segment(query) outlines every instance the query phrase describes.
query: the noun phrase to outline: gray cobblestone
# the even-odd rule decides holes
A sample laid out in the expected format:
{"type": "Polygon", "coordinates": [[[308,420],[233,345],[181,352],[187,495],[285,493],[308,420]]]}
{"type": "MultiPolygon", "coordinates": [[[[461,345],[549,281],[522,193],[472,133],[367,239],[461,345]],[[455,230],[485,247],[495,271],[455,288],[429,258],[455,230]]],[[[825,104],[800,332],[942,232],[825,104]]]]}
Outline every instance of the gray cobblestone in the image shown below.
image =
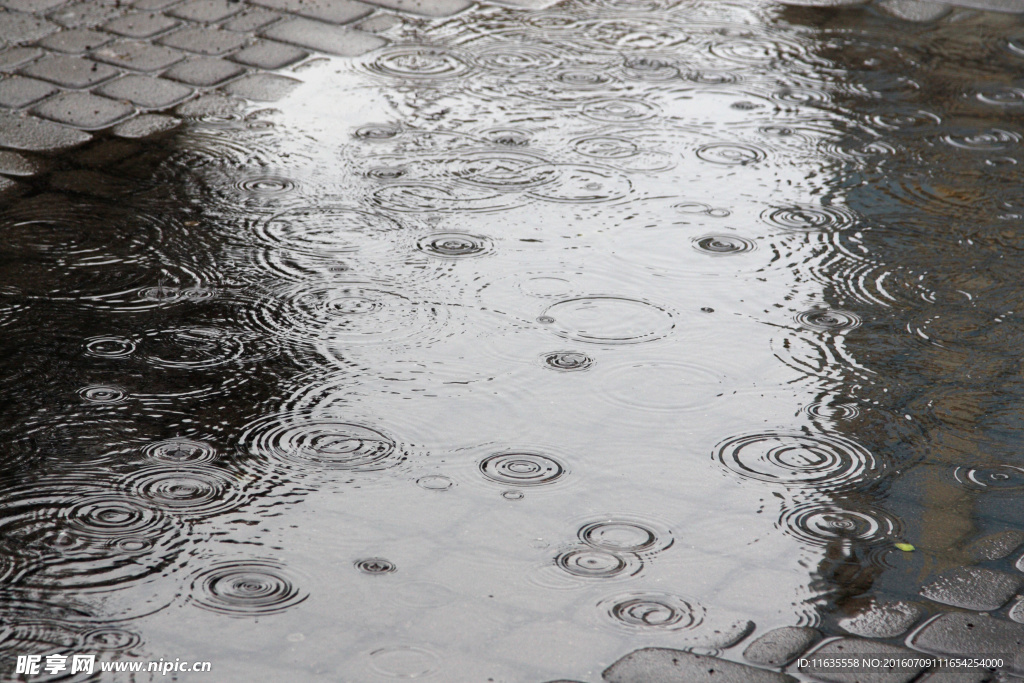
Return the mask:
{"type": "MultiPolygon", "coordinates": [[[[832,667],[816,667],[812,663],[807,666],[800,666],[799,671],[821,681],[828,683],[908,683],[919,675],[925,667],[888,668],[880,667],[867,670],[863,667],[845,670],[832,667]]],[[[874,641],[854,638],[839,638],[826,643],[807,656],[809,659],[818,658],[824,659],[841,658],[894,658],[913,657],[915,653],[907,649],[874,641]]]]}
{"type": "Polygon", "coordinates": [[[120,121],[133,113],[132,107],[124,103],[84,92],[65,92],[57,95],[35,106],[33,112],[45,118],[85,130],[92,130],[104,128],[120,121]]]}
{"type": "Polygon", "coordinates": [[[57,88],[50,84],[37,80],[14,75],[0,79],[0,106],[11,108],[20,108],[42,99],[56,92],[57,88]]]}
{"type": "Polygon", "coordinates": [[[133,41],[123,40],[115,42],[94,50],[91,54],[95,59],[132,70],[147,72],[154,71],[168,67],[184,58],[184,54],[179,51],[163,46],[157,46],[141,41],[133,41]]]}
{"type": "Polygon", "coordinates": [[[152,12],[141,12],[123,16],[105,23],[103,27],[107,31],[131,38],[150,38],[166,32],[178,25],[179,22],[160,13],[152,12]]]}
{"type": "Polygon", "coordinates": [[[255,31],[268,25],[280,19],[281,15],[271,11],[259,8],[251,9],[237,16],[222,24],[222,27],[228,30],[242,32],[246,32],[255,31]]]}
{"type": "Polygon", "coordinates": [[[15,47],[0,54],[0,70],[12,70],[21,66],[41,56],[43,51],[35,47],[15,47]]]}
{"type": "Polygon", "coordinates": [[[265,37],[300,46],[312,50],[342,56],[358,56],[383,45],[387,42],[376,36],[356,30],[333,26],[306,19],[292,19],[275,24],[262,33],[265,37]]]}
{"type": "Polygon", "coordinates": [[[711,657],[668,648],[647,648],[635,651],[621,658],[602,673],[603,679],[609,683],[786,683],[796,680],[789,675],[748,666],[711,657]]]}
{"type": "Polygon", "coordinates": [[[909,642],[910,646],[927,653],[946,655],[985,656],[1000,656],[1013,658],[1024,650],[1024,626],[986,615],[956,612],[941,615],[929,621],[912,635],[909,642]]]}
{"type": "Polygon", "coordinates": [[[79,57],[65,56],[50,56],[39,60],[23,68],[22,73],[29,76],[54,83],[67,88],[78,89],[91,87],[109,79],[118,74],[117,70],[110,66],[79,57]]]}
{"type": "Polygon", "coordinates": [[[110,3],[97,2],[96,0],[89,0],[62,7],[50,14],[50,19],[65,28],[90,28],[104,23],[117,15],[121,12],[120,7],[110,3]]]}
{"type": "Polygon", "coordinates": [[[200,23],[210,23],[220,21],[239,13],[243,8],[242,3],[228,0],[193,0],[171,8],[168,13],[176,17],[200,23]]]}
{"type": "Polygon", "coordinates": [[[42,170],[43,165],[40,163],[15,152],[0,150],[0,173],[11,176],[26,177],[34,175],[42,170]]]}
{"type": "Polygon", "coordinates": [[[234,50],[242,46],[246,41],[245,37],[237,33],[215,28],[204,27],[181,30],[162,38],[159,42],[170,47],[174,47],[194,53],[210,56],[220,55],[234,50]]]}
{"type": "Polygon", "coordinates": [[[129,75],[106,84],[97,89],[98,93],[113,99],[126,100],[140,107],[147,109],[164,109],[179,103],[193,94],[193,90],[181,84],[151,76],[129,75]]]}
{"type": "Polygon", "coordinates": [[[226,86],[223,90],[232,95],[255,101],[276,101],[286,96],[296,87],[302,83],[298,79],[272,74],[250,74],[226,86]]]}
{"type": "Polygon", "coordinates": [[[175,112],[181,116],[193,118],[211,117],[216,118],[226,118],[235,114],[243,107],[243,103],[234,98],[217,93],[209,93],[178,106],[175,112]]]}
{"type": "Polygon", "coordinates": [[[303,16],[308,18],[337,24],[348,23],[368,15],[373,11],[373,7],[355,0],[251,0],[254,4],[303,16]]]}
{"type": "Polygon", "coordinates": [[[81,54],[100,46],[110,41],[110,36],[100,32],[82,28],[83,29],[66,30],[54,33],[40,41],[40,45],[50,50],[73,54],[81,54]]]}
{"type": "Polygon", "coordinates": [[[209,57],[197,57],[179,63],[164,73],[165,76],[174,80],[196,86],[211,87],[225,82],[246,72],[243,66],[217,58],[209,57]]]}
{"type": "Polygon", "coordinates": [[[474,3],[469,0],[372,0],[374,4],[390,9],[422,15],[435,17],[452,15],[465,10],[474,3]]]}
{"type": "Polygon", "coordinates": [[[177,4],[181,2],[181,0],[137,0],[131,4],[132,6],[140,10],[161,10],[177,4]]]}
{"type": "Polygon", "coordinates": [[[63,4],[64,0],[0,0],[0,6],[17,11],[38,13],[45,12],[57,6],[63,4]]]}
{"type": "Polygon", "coordinates": [[[774,629],[758,637],[743,651],[743,657],[752,663],[764,666],[781,667],[787,664],[821,638],[821,633],[814,628],[790,626],[774,629]]]}
{"type": "Polygon", "coordinates": [[[58,29],[58,26],[40,17],[30,14],[12,11],[0,12],[0,41],[12,44],[21,44],[30,43],[40,39],[58,29]]]}
{"type": "Polygon", "coordinates": [[[232,55],[231,59],[240,63],[268,70],[275,70],[292,64],[308,56],[308,52],[295,47],[265,40],[260,41],[232,55]]]}
{"type": "Polygon", "coordinates": [[[399,17],[395,15],[381,12],[374,15],[359,23],[356,28],[373,33],[382,32],[399,25],[403,23],[399,17]]]}
{"type": "Polygon", "coordinates": [[[1021,579],[1017,576],[979,567],[960,567],[945,571],[920,590],[920,594],[929,599],[940,603],[971,610],[984,611],[995,610],[1007,603],[1021,586],[1021,579]]]}
{"type": "Polygon", "coordinates": [[[26,151],[51,151],[76,146],[88,141],[92,137],[88,133],[47,121],[25,117],[5,112],[0,112],[0,147],[26,151]]]}
{"type": "Polygon", "coordinates": [[[146,137],[171,130],[180,125],[181,120],[174,117],[156,114],[144,114],[119,124],[112,129],[114,135],[127,138],[139,138],[146,137]]]}

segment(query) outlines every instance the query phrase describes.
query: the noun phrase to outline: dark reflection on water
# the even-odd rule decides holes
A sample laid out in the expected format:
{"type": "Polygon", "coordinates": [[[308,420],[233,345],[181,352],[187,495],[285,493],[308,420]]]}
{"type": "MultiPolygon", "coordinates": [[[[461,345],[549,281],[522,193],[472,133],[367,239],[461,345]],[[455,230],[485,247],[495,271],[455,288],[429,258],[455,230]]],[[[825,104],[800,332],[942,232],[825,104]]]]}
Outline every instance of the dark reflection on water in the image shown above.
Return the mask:
{"type": "Polygon", "coordinates": [[[310,85],[275,109],[201,117],[173,135],[138,144],[105,139],[51,162],[54,169],[0,206],[0,647],[5,655],[90,652],[102,659],[180,657],[212,661],[223,680],[247,679],[256,670],[360,680],[435,676],[437,680],[587,680],[630,648],[667,644],[738,659],[748,636],[782,625],[815,625],[834,634],[871,632],[873,608],[889,615],[875,636],[898,643],[894,625],[946,608],[918,593],[940,571],[970,563],[1013,572],[1024,466],[1020,459],[1019,236],[1024,207],[1017,191],[1020,40],[1015,18],[958,10],[932,24],[906,24],[867,9],[820,10],[745,3],[566,2],[544,12],[485,9],[396,31],[394,46],[301,72],[310,85]],[[362,107],[339,113],[340,98],[361,98],[362,107]]]}

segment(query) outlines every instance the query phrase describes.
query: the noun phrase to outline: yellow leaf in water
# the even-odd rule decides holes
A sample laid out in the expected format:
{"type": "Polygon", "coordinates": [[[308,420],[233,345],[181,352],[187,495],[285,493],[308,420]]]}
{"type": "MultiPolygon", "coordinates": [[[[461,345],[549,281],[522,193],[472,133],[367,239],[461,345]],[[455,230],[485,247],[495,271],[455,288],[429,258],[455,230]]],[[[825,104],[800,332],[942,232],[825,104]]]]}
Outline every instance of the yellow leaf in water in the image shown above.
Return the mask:
{"type": "Polygon", "coordinates": [[[906,543],[895,543],[895,547],[903,551],[907,552],[911,552],[915,550],[915,548],[912,544],[906,543]]]}

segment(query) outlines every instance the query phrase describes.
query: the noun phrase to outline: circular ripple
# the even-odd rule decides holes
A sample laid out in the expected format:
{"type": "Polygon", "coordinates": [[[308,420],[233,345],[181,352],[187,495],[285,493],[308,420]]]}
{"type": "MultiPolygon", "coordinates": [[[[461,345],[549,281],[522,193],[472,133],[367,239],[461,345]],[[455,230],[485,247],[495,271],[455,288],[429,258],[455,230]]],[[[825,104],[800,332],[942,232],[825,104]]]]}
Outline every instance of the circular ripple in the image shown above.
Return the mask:
{"type": "Polygon", "coordinates": [[[544,310],[544,316],[551,319],[552,328],[559,336],[579,342],[614,345],[642,343],[662,338],[671,333],[675,326],[673,315],[669,310],[641,300],[608,296],[593,296],[576,298],[558,302],[544,310]]]}
{"type": "Polygon", "coordinates": [[[127,338],[112,336],[98,336],[87,339],[85,345],[85,352],[89,355],[97,357],[112,358],[116,358],[125,357],[129,355],[135,350],[136,346],[135,342],[127,338]]]}
{"type": "Polygon", "coordinates": [[[617,123],[628,123],[644,121],[654,117],[659,113],[658,108],[642,101],[624,98],[610,98],[593,101],[585,104],[581,107],[581,113],[589,118],[599,121],[617,123]]]}
{"type": "Polygon", "coordinates": [[[646,519],[634,519],[627,517],[604,519],[584,523],[577,533],[579,540],[591,547],[608,552],[619,553],[651,554],[665,550],[674,544],[674,539],[671,531],[663,525],[646,519]]]}
{"type": "Polygon", "coordinates": [[[361,572],[373,575],[378,575],[392,573],[397,570],[397,566],[389,560],[382,558],[364,558],[354,562],[354,566],[361,572]]]}
{"type": "Polygon", "coordinates": [[[777,526],[792,535],[810,544],[824,546],[839,541],[850,541],[867,545],[890,544],[902,536],[902,524],[898,518],[880,509],[858,505],[854,509],[831,503],[807,503],[783,512],[777,526]]]}
{"type": "Polygon", "coordinates": [[[146,458],[159,463],[170,464],[201,464],[210,462],[217,457],[216,449],[211,445],[201,441],[180,438],[176,438],[149,444],[143,448],[143,453],[146,458]]]}
{"type": "Polygon", "coordinates": [[[423,238],[417,242],[417,247],[422,251],[437,256],[456,258],[460,257],[477,256],[485,253],[490,250],[491,242],[485,237],[461,233],[438,233],[423,238]]]}
{"type": "Polygon", "coordinates": [[[966,488],[982,491],[1017,491],[1024,490],[1024,467],[1003,464],[978,467],[959,466],[954,469],[953,474],[955,480],[966,488]]]}
{"type": "Polygon", "coordinates": [[[285,575],[283,565],[271,560],[255,560],[235,562],[223,562],[199,572],[193,579],[191,601],[201,608],[229,616],[258,616],[282,612],[302,602],[308,597],[285,575]]]}
{"type": "Polygon", "coordinates": [[[367,66],[371,71],[385,76],[409,79],[450,79],[464,75],[471,68],[461,58],[442,48],[410,47],[387,48],[377,55],[367,66]]]}
{"type": "Polygon", "coordinates": [[[189,466],[156,466],[144,468],[122,479],[122,487],[131,494],[166,512],[183,519],[196,519],[209,517],[235,510],[247,502],[241,482],[228,473],[211,467],[189,466]]]}
{"type": "Polygon", "coordinates": [[[181,327],[171,329],[150,331],[141,338],[142,354],[146,361],[158,367],[186,369],[198,369],[214,367],[228,363],[241,357],[244,349],[240,339],[227,330],[214,327],[181,327]]]}
{"type": "Polygon", "coordinates": [[[627,57],[623,64],[623,74],[628,78],[637,80],[658,81],[673,79],[680,75],[678,67],[669,59],[645,56],[646,57],[627,57]]]}
{"type": "Polygon", "coordinates": [[[624,138],[605,135],[598,135],[575,139],[571,144],[574,151],[585,156],[601,159],[622,159],[631,157],[640,153],[640,148],[636,143],[624,138]]]}
{"type": "Polygon", "coordinates": [[[107,652],[129,650],[138,646],[142,643],[142,637],[136,633],[115,627],[93,629],[83,636],[83,643],[86,649],[103,651],[107,652]]]}
{"type": "Polygon", "coordinates": [[[112,385],[90,385],[79,390],[78,394],[87,402],[99,404],[116,404],[124,402],[129,397],[129,393],[122,388],[112,385]]]}
{"type": "Polygon", "coordinates": [[[696,155],[702,160],[723,165],[746,165],[762,161],[767,158],[767,154],[763,149],[748,143],[711,143],[700,146],[696,151],[696,155]]]}
{"type": "Polygon", "coordinates": [[[825,434],[814,436],[798,433],[769,432],[736,436],[725,440],[716,446],[713,456],[729,469],[744,478],[790,486],[812,486],[820,488],[833,488],[854,485],[868,478],[876,478],[885,470],[885,464],[857,443],[834,434],[825,434]]]}
{"type": "Polygon", "coordinates": [[[628,178],[623,175],[585,166],[557,166],[558,174],[554,182],[535,188],[530,188],[529,196],[542,200],[564,203],[596,203],[620,199],[631,193],[632,185],[628,178]]]}
{"type": "Polygon", "coordinates": [[[244,178],[238,181],[236,187],[241,191],[256,198],[277,198],[293,191],[297,185],[291,180],[284,177],[272,174],[261,174],[244,178]]]}
{"type": "Polygon", "coordinates": [[[568,472],[561,463],[547,455],[525,452],[508,452],[490,455],[481,460],[478,466],[483,475],[489,479],[504,485],[525,486],[539,486],[555,483],[568,472]]]}
{"type": "Polygon", "coordinates": [[[433,491],[446,491],[453,487],[456,483],[451,479],[442,475],[427,475],[416,480],[416,484],[422,488],[433,491]]]}
{"type": "Polygon", "coordinates": [[[510,147],[521,147],[528,146],[532,139],[532,135],[527,131],[511,128],[495,128],[484,132],[481,137],[493,143],[510,147]]]}
{"type": "Polygon", "coordinates": [[[370,665],[376,672],[389,677],[407,679],[425,677],[436,671],[440,664],[440,658],[434,653],[424,648],[409,646],[397,646],[377,649],[369,653],[370,659],[370,665]]]}
{"type": "Polygon", "coordinates": [[[1011,107],[1016,108],[1024,106],[1024,89],[1005,86],[993,86],[980,91],[976,94],[976,98],[984,104],[1001,107],[1011,107]]]}
{"type": "Polygon", "coordinates": [[[117,493],[109,493],[86,496],[61,512],[61,517],[75,533],[92,538],[104,539],[129,537],[143,538],[165,530],[167,520],[158,510],[141,505],[136,501],[117,493]]]}
{"type": "Polygon", "coordinates": [[[761,217],[765,222],[773,226],[789,230],[812,231],[833,231],[846,229],[854,225],[856,218],[852,212],[842,207],[813,205],[803,205],[771,209],[764,212],[761,217]]]}
{"type": "Polygon", "coordinates": [[[798,313],[795,317],[796,322],[806,328],[813,330],[834,332],[850,330],[860,326],[861,322],[860,318],[852,312],[825,308],[814,308],[798,313]]]}
{"type": "Polygon", "coordinates": [[[534,45],[499,45],[494,47],[486,49],[475,55],[475,62],[482,67],[498,71],[507,71],[520,72],[526,70],[545,70],[557,67],[562,60],[559,54],[547,48],[534,45]]]}
{"type": "Polygon", "coordinates": [[[556,370],[563,371],[580,371],[589,369],[593,364],[593,359],[584,353],[571,351],[562,351],[545,354],[542,358],[545,367],[556,370]]]}
{"type": "Polygon", "coordinates": [[[355,130],[354,135],[358,139],[371,141],[376,140],[389,140],[397,136],[401,133],[401,129],[397,126],[386,124],[369,124],[361,127],[355,130]]]}
{"type": "Polygon", "coordinates": [[[257,421],[246,428],[242,436],[242,441],[253,455],[317,469],[324,468],[361,472],[377,471],[392,467],[404,460],[404,456],[392,438],[372,428],[326,417],[299,412],[270,416],[257,421]]]}
{"type": "Polygon", "coordinates": [[[638,630],[676,631],[696,628],[702,624],[705,616],[705,609],[699,603],[679,596],[664,593],[632,592],[608,598],[598,603],[598,607],[618,625],[638,630]]]}
{"type": "Polygon", "coordinates": [[[589,548],[575,548],[561,552],[554,558],[554,564],[560,569],[576,577],[604,579],[637,574],[642,569],[643,565],[635,556],[630,557],[607,551],[588,547],[589,548]]]}
{"type": "Polygon", "coordinates": [[[279,214],[256,226],[256,232],[259,237],[273,245],[315,254],[357,252],[365,240],[365,236],[401,229],[401,225],[386,216],[343,207],[297,209],[279,214]]]}
{"type": "Polygon", "coordinates": [[[755,243],[749,239],[733,235],[708,235],[694,239],[694,244],[695,248],[702,252],[714,255],[727,255],[752,251],[757,248],[755,243]]]}
{"type": "Polygon", "coordinates": [[[507,150],[495,150],[464,155],[454,163],[450,172],[453,177],[460,182],[489,189],[509,191],[526,189],[549,183],[556,179],[558,171],[543,158],[529,153],[507,150]]]}
{"type": "Polygon", "coordinates": [[[945,135],[940,137],[944,142],[956,148],[974,151],[997,151],[1006,150],[1021,141],[1021,134],[998,129],[991,130],[970,135],[945,135]]]}

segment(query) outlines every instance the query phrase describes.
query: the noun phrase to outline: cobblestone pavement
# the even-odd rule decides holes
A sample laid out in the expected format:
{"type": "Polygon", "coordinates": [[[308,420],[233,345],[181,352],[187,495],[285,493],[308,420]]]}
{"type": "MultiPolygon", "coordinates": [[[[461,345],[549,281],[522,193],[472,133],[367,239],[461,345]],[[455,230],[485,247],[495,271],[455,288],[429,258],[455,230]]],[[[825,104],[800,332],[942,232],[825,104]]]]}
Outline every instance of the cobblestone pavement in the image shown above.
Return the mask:
{"type": "MultiPolygon", "coordinates": [[[[32,176],[45,167],[45,155],[85,144],[104,130],[119,138],[140,138],[175,128],[183,118],[216,111],[243,101],[276,101],[300,83],[301,73],[293,68],[318,55],[358,56],[393,41],[418,23],[463,12],[476,5],[469,0],[150,0],[120,1],[0,0],[0,133],[0,190],[17,191],[19,177],[32,176]]],[[[1024,675],[1024,601],[1014,601],[1023,581],[997,568],[1014,559],[1024,535],[1013,531],[991,537],[970,552],[973,559],[996,567],[963,567],[946,572],[921,589],[921,601],[872,604],[840,625],[845,633],[828,634],[795,625],[760,633],[748,621],[706,643],[702,654],[662,648],[645,648],[626,655],[605,671],[602,678],[612,683],[651,681],[782,682],[802,678],[831,682],[900,683],[912,681],[978,682],[1009,674],[1024,675]],[[928,672],[914,665],[855,670],[827,669],[801,659],[856,657],[912,658],[925,656],[974,657],[983,655],[1010,657],[1000,673],[981,668],[928,672]],[[745,664],[716,657],[723,649],[745,664]]],[[[881,0],[881,10],[910,21],[931,21],[949,11],[947,4],[913,0],[881,0]]],[[[1024,12],[1021,0],[964,0],[962,6],[1024,12]]],[[[558,0],[502,0],[493,4],[526,10],[547,8],[558,0]]],[[[796,0],[793,4],[854,4],[847,1],[796,0]]],[[[1024,555],[1016,566],[1024,570],[1024,555]]]]}

